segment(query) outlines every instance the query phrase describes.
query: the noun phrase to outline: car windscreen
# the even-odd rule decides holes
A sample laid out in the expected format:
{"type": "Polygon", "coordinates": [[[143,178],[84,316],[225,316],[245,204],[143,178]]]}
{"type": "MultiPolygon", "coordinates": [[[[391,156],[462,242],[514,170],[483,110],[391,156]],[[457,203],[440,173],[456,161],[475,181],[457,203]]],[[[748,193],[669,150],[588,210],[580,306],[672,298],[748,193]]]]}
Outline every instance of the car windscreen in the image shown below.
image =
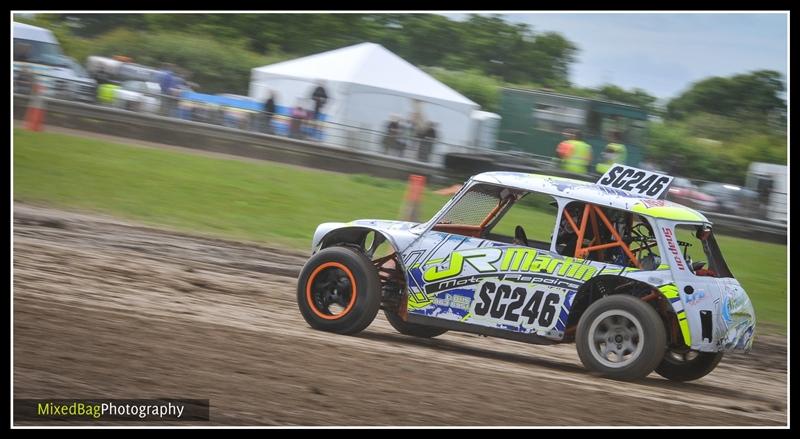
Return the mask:
{"type": "Polygon", "coordinates": [[[499,186],[482,184],[478,184],[469,189],[437,222],[437,224],[453,224],[469,226],[480,226],[493,212],[499,206],[504,189],[507,193],[509,191],[499,186]]]}
{"type": "Polygon", "coordinates": [[[89,78],[89,76],[85,69],[75,60],[67,57],[63,57],[64,65],[69,67],[79,78],[89,78]]]}
{"type": "Polygon", "coordinates": [[[57,44],[18,38],[14,38],[14,61],[34,63],[60,67],[64,67],[65,63],[60,46],[57,44]]]}

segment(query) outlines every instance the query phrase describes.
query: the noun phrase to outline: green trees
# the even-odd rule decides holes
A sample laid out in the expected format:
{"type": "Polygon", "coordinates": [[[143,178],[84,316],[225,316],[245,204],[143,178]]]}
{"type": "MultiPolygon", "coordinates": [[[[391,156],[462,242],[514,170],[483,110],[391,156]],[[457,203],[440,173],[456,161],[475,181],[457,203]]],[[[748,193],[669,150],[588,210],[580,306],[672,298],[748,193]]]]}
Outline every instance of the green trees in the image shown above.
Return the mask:
{"type": "Polygon", "coordinates": [[[742,184],[749,164],[754,161],[786,164],[787,155],[786,114],[783,79],[778,72],[763,70],[726,77],[712,77],[695,83],[685,92],[668,103],[664,123],[651,123],[649,141],[646,152],[649,159],[666,167],[673,167],[672,172],[696,178],[742,184]]]}
{"type": "MultiPolygon", "coordinates": [[[[462,23],[437,14],[37,14],[35,21],[49,28],[57,27],[66,31],[61,35],[66,52],[72,56],[85,59],[86,54],[73,51],[67,40],[81,40],[89,46],[120,29],[143,32],[142,36],[150,41],[149,35],[192,35],[181,39],[184,43],[194,38],[202,46],[213,40],[230,48],[251,62],[265,56],[283,58],[285,54],[303,56],[366,41],[381,44],[413,64],[460,70],[474,70],[514,83],[534,83],[549,87],[569,86],[568,67],[575,59],[577,48],[561,35],[554,33],[535,33],[528,25],[505,22],[499,15],[486,16],[474,14],[462,23]]],[[[260,64],[238,62],[237,68],[247,70],[234,75],[240,77],[249,74],[249,69],[260,64]]],[[[215,89],[217,84],[201,84],[204,88],[215,89]]],[[[146,56],[150,58],[163,55],[164,51],[146,56]]]]}
{"type": "Polygon", "coordinates": [[[652,96],[642,89],[636,88],[630,91],[625,90],[618,86],[610,84],[606,84],[597,90],[597,97],[603,99],[633,105],[645,109],[652,114],[659,112],[655,107],[656,97],[652,96]]]}
{"type": "Polygon", "coordinates": [[[728,78],[722,77],[714,77],[705,79],[695,83],[685,92],[671,101],[667,106],[667,118],[674,120],[682,120],[693,114],[700,113],[708,113],[734,119],[740,122],[757,124],[767,122],[769,118],[786,111],[786,104],[782,96],[785,90],[782,77],[779,72],[767,70],[761,70],[743,74],[739,74],[728,78]]]}
{"type": "Polygon", "coordinates": [[[172,63],[180,67],[187,79],[198,84],[201,92],[212,93],[229,93],[246,94],[248,86],[251,68],[281,60],[280,56],[269,57],[256,54],[245,49],[242,43],[233,41],[227,43],[212,38],[165,31],[142,32],[121,28],[102,35],[92,41],[92,54],[105,56],[122,55],[131,57],[138,63],[158,67],[167,62],[172,63]]]}
{"type": "Polygon", "coordinates": [[[723,141],[693,135],[687,125],[680,123],[650,123],[648,140],[645,151],[647,160],[657,164],[659,168],[674,175],[686,176],[690,178],[738,184],[744,184],[748,166],[751,162],[786,163],[787,151],[786,137],[772,133],[742,132],[738,135],[723,141]]]}
{"type": "Polygon", "coordinates": [[[499,111],[499,107],[501,94],[501,81],[494,77],[485,75],[477,69],[463,70],[448,70],[438,67],[423,68],[429,74],[438,80],[462,94],[480,105],[484,111],[490,111],[494,112],[499,111]]]}
{"type": "MultiPolygon", "coordinates": [[[[463,23],[456,23],[462,37],[461,42],[462,52],[467,54],[465,61],[472,67],[511,83],[533,82],[548,87],[556,87],[569,85],[568,74],[568,67],[576,59],[577,47],[558,33],[549,33],[537,34],[527,24],[509,24],[498,16],[485,16],[473,14],[463,23]]],[[[447,49],[442,53],[448,53],[453,49],[447,49]]]]}

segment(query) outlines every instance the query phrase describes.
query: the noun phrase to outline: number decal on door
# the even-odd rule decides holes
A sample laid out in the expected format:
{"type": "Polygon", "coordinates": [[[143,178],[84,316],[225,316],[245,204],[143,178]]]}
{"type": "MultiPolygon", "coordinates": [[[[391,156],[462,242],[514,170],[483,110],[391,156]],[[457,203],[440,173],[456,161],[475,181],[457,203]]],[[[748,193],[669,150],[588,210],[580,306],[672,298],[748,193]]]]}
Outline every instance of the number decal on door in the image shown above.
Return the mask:
{"type": "Polygon", "coordinates": [[[485,281],[480,286],[473,305],[472,313],[479,318],[493,320],[503,324],[538,329],[549,329],[553,327],[564,296],[556,292],[546,290],[542,287],[535,285],[516,286],[512,284],[490,281],[485,281]]]}

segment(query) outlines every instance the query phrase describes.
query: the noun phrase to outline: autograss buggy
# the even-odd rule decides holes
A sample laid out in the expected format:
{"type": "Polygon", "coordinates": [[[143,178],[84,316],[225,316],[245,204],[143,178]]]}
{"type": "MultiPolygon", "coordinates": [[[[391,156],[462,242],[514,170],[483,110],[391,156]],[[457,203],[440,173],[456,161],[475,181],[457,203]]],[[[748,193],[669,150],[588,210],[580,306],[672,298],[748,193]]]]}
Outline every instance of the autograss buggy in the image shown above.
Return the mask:
{"type": "Polygon", "coordinates": [[[582,363],[590,370],[610,378],[630,380],[645,377],[653,371],[670,380],[685,381],[697,379],[713,371],[725,352],[751,350],[756,318],[750,300],[725,263],[707,218],[697,211],[662,199],[672,177],[616,164],[595,183],[557,177],[513,172],[488,172],[474,176],[428,223],[370,220],[319,224],[313,238],[312,255],[299,276],[297,299],[301,314],[312,328],[343,334],[354,334],[367,328],[381,308],[391,325],[404,335],[432,338],[449,330],[493,336],[536,344],[575,343],[582,363]],[[543,240],[529,239],[523,224],[538,237],[543,240]],[[553,210],[548,218],[542,210],[553,210]]]}

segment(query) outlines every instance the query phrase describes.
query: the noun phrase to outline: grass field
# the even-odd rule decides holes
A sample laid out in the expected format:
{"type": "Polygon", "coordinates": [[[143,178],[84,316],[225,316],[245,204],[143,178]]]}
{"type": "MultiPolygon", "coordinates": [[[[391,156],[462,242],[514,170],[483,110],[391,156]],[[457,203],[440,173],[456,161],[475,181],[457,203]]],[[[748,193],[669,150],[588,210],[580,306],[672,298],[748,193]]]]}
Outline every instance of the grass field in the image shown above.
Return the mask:
{"type": "MultiPolygon", "coordinates": [[[[307,250],[314,230],[319,223],[329,221],[348,221],[361,218],[398,219],[405,191],[405,182],[358,175],[348,175],[270,163],[217,158],[203,155],[117,144],[105,141],[51,133],[34,133],[14,129],[14,200],[101,212],[176,229],[293,247],[307,250]]],[[[729,266],[753,299],[759,320],[781,326],[785,332],[787,281],[787,246],[722,236],[719,240],[729,266]]],[[[549,240],[554,220],[550,216],[532,209],[513,210],[502,222],[507,225],[524,224],[530,239],[549,240]]],[[[449,198],[427,191],[422,200],[421,219],[429,219],[449,198]]]]}

